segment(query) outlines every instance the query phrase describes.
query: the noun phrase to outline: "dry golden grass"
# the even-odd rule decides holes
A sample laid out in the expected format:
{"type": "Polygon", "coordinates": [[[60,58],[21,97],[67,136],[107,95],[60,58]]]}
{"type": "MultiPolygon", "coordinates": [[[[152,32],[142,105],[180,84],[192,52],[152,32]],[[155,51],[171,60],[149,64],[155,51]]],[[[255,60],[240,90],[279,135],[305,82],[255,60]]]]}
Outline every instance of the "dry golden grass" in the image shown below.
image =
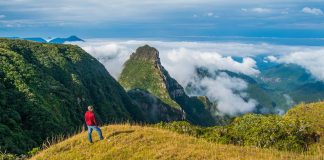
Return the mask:
{"type": "Polygon", "coordinates": [[[86,132],[74,136],[43,151],[31,159],[38,160],[42,159],[49,160],[63,160],[76,159],[81,160],[98,159],[112,159],[116,160],[123,159],[194,159],[245,160],[280,159],[285,160],[324,159],[320,154],[313,155],[311,154],[302,154],[290,152],[285,152],[268,149],[262,149],[251,147],[243,147],[231,145],[225,145],[208,142],[202,139],[198,139],[193,137],[178,134],[170,131],[144,126],[132,126],[128,124],[123,125],[111,125],[101,128],[105,136],[110,136],[110,143],[107,140],[99,141],[95,131],[93,135],[94,139],[94,144],[89,144],[86,132]]]}

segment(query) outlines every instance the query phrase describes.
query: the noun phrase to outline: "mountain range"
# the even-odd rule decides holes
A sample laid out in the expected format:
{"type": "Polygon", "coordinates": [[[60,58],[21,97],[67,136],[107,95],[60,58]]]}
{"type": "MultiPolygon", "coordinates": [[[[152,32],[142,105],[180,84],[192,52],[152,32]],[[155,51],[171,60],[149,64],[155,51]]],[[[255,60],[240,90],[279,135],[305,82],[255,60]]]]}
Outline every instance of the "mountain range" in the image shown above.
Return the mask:
{"type": "Polygon", "coordinates": [[[51,43],[62,44],[66,42],[77,42],[81,41],[84,42],[84,40],[76,36],[72,36],[74,35],[70,36],[66,38],[60,38],[60,37],[48,40],[43,39],[45,38],[37,37],[28,37],[24,38],[16,37],[5,37],[3,38],[16,39],[20,39],[32,41],[36,42],[45,43],[51,43]]]}

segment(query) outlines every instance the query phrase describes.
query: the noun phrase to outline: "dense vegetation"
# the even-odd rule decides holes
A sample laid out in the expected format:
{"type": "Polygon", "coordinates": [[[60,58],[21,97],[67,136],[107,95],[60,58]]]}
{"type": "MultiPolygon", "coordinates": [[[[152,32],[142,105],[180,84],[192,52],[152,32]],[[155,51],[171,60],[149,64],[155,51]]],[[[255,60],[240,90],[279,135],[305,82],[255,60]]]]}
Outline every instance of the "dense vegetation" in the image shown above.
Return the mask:
{"type": "Polygon", "coordinates": [[[5,151],[13,153],[24,153],[36,146],[39,146],[45,138],[61,134],[70,133],[83,125],[83,116],[87,105],[91,104],[95,106],[97,117],[100,123],[105,123],[113,121],[132,120],[141,120],[145,119],[137,105],[135,105],[127,94],[119,84],[111,77],[102,64],[95,59],[80,48],[72,45],[59,45],[38,43],[29,41],[19,40],[0,39],[0,147],[0,151],[5,151]]]}
{"type": "Polygon", "coordinates": [[[156,125],[158,127],[174,131],[179,133],[191,135],[199,138],[203,138],[209,141],[226,144],[232,144],[244,146],[254,146],[264,148],[274,148],[280,150],[303,151],[309,150],[309,145],[319,141],[319,136],[312,124],[301,119],[288,118],[275,115],[248,114],[235,118],[228,126],[202,127],[196,126],[184,121],[179,122],[163,123],[163,122],[156,125]]]}
{"type": "Polygon", "coordinates": [[[291,119],[303,121],[309,123],[316,131],[321,137],[320,138],[320,142],[319,144],[310,146],[312,151],[316,152],[320,151],[323,155],[324,153],[324,137],[323,139],[324,133],[324,102],[318,102],[316,103],[307,103],[309,104],[302,103],[293,108],[289,110],[288,111],[284,116],[285,119],[291,119]]]}
{"type": "Polygon", "coordinates": [[[127,92],[130,97],[134,100],[134,103],[138,104],[138,105],[147,121],[148,122],[153,123],[157,123],[163,121],[163,122],[178,121],[183,119],[184,117],[184,113],[179,110],[174,108],[167,104],[162,101],[148,92],[144,90],[138,89],[132,89],[127,92]]]}
{"type": "Polygon", "coordinates": [[[309,104],[302,103],[290,109],[284,116],[284,118],[289,119],[293,119],[307,122],[308,123],[318,132],[323,136],[324,136],[324,102],[317,102],[315,103],[307,103],[309,104]]]}

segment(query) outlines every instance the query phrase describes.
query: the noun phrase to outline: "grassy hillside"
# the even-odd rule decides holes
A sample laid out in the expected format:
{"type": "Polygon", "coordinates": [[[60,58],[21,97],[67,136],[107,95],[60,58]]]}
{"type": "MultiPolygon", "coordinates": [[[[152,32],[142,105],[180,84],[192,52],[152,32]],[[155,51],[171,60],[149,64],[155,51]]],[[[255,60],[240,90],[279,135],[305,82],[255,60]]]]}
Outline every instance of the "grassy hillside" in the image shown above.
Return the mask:
{"type": "Polygon", "coordinates": [[[260,149],[252,147],[241,147],[230,145],[225,145],[208,142],[202,139],[199,139],[185,135],[181,135],[173,132],[155,128],[138,126],[122,125],[111,125],[102,128],[105,135],[110,137],[111,141],[109,143],[107,140],[99,141],[97,135],[95,135],[95,143],[91,144],[88,144],[86,132],[82,133],[60,143],[56,144],[41,152],[31,159],[36,160],[45,159],[49,160],[72,159],[149,159],[215,159],[234,160],[243,159],[247,160],[251,159],[281,159],[290,160],[319,159],[319,157],[312,155],[306,155],[289,152],[282,152],[274,150],[264,149],[260,149]]]}
{"type": "MultiPolygon", "coordinates": [[[[303,152],[297,151],[280,151],[276,149],[262,149],[257,147],[241,146],[243,144],[233,143],[236,145],[226,144],[220,144],[221,141],[213,141],[222,137],[217,135],[217,129],[212,127],[204,128],[181,122],[175,122],[171,123],[164,123],[156,125],[158,127],[124,125],[112,125],[103,127],[103,131],[106,137],[110,137],[110,143],[106,140],[102,141],[98,141],[97,135],[95,135],[95,144],[89,144],[85,132],[72,137],[41,152],[32,159],[105,159],[226,159],[283,159],[287,160],[310,159],[324,159],[323,146],[323,142],[312,144],[308,150],[303,152]]],[[[294,141],[298,143],[302,143],[308,139],[301,139],[306,130],[312,131],[313,129],[319,132],[323,135],[323,118],[324,101],[319,103],[303,104],[297,106],[292,109],[283,117],[275,116],[266,116],[258,115],[254,116],[250,114],[236,118],[222,133],[223,138],[230,138],[226,135],[238,135],[242,137],[241,142],[245,139],[251,144],[257,141],[268,142],[272,141],[279,144],[282,139],[287,146],[289,141],[294,141]],[[307,129],[303,127],[306,124],[312,128],[307,129]],[[270,136],[270,141],[266,137],[270,136]]],[[[291,143],[290,148],[296,145],[291,143]]],[[[233,137],[229,139],[235,140],[233,137]]]]}
{"type": "Polygon", "coordinates": [[[86,106],[90,104],[94,105],[98,120],[102,123],[106,123],[111,121],[132,120],[141,120],[143,117],[137,106],[133,104],[130,98],[121,86],[111,77],[102,64],[79,47],[71,45],[59,45],[39,43],[23,40],[18,40],[0,39],[0,151],[5,151],[13,153],[23,153],[39,145],[48,137],[60,134],[72,133],[71,132],[83,125],[83,115],[86,109],[86,106]]]}

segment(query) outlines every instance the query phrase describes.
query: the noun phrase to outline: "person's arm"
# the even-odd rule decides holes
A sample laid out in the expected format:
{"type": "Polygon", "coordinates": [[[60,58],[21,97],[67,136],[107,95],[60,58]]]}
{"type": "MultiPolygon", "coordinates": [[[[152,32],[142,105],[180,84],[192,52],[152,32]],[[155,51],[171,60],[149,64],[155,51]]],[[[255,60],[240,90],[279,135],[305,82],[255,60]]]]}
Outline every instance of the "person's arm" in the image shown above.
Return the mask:
{"type": "Polygon", "coordinates": [[[98,126],[96,120],[94,113],[93,115],[93,123],[97,126],[98,126]]]}

